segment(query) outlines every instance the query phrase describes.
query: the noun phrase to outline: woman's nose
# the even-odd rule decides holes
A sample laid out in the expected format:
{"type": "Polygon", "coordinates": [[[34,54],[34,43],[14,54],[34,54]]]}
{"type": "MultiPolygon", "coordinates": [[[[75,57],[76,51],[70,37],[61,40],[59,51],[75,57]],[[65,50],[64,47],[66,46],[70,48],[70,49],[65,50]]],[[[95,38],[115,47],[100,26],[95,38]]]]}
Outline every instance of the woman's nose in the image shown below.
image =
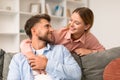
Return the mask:
{"type": "Polygon", "coordinates": [[[72,27],[73,27],[74,23],[73,21],[72,21],[69,26],[72,27]]]}

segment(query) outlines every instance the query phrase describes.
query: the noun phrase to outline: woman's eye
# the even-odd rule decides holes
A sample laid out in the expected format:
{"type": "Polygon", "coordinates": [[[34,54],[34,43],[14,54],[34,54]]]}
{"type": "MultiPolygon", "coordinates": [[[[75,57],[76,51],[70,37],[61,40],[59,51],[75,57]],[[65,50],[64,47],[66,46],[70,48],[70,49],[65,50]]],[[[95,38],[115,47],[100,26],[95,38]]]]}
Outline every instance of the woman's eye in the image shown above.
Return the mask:
{"type": "Polygon", "coordinates": [[[81,23],[79,22],[75,22],[76,25],[79,25],[81,23]]]}
{"type": "Polygon", "coordinates": [[[70,19],[69,22],[72,22],[72,19],[70,19]]]}

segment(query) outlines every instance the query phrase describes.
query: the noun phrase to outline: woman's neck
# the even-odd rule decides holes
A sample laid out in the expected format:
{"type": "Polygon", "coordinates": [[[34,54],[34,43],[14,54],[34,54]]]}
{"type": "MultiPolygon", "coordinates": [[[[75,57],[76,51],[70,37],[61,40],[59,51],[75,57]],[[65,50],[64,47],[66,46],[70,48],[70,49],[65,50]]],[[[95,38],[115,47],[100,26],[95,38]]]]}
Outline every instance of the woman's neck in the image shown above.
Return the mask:
{"type": "Polygon", "coordinates": [[[80,38],[84,33],[80,34],[81,33],[77,34],[72,34],[71,36],[72,40],[76,40],[80,38]]]}

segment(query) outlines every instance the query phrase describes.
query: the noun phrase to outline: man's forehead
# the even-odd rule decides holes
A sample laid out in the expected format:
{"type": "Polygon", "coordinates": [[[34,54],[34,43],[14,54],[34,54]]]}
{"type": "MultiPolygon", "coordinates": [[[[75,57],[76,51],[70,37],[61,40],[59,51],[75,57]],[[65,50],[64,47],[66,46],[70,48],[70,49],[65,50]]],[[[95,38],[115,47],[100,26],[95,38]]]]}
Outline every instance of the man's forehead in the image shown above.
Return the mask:
{"type": "Polygon", "coordinates": [[[45,19],[41,19],[40,22],[41,23],[46,24],[50,24],[50,22],[45,19]]]}
{"type": "Polygon", "coordinates": [[[40,19],[40,22],[48,22],[49,24],[49,21],[45,19],[40,19]]]}

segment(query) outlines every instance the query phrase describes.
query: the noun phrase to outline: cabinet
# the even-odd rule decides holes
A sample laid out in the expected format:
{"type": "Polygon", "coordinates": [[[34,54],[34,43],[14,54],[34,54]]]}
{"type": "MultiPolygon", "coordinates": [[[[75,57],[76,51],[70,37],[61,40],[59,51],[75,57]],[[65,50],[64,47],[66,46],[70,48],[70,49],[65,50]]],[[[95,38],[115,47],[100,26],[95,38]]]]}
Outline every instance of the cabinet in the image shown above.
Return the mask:
{"type": "Polygon", "coordinates": [[[88,6],[88,1],[86,0],[0,0],[0,48],[4,49],[7,52],[17,52],[19,51],[19,47],[20,43],[23,39],[27,38],[26,34],[24,32],[24,26],[27,19],[36,14],[47,13],[51,16],[51,23],[53,27],[53,28],[58,29],[67,25],[67,21],[69,20],[68,13],[70,14],[75,8],[84,6],[88,6]]]}

